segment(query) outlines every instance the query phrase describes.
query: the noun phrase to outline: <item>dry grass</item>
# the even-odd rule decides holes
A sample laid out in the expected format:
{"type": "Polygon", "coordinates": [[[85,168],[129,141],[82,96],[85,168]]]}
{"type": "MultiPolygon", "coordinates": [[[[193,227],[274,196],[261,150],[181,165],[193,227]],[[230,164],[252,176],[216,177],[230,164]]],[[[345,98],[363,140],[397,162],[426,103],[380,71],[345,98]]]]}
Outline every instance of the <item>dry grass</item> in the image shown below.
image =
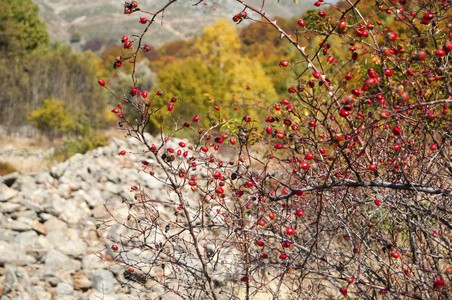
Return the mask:
{"type": "MultiPolygon", "coordinates": [[[[62,147],[63,143],[63,139],[57,139],[51,140],[43,136],[31,138],[23,137],[1,136],[0,139],[0,176],[17,171],[27,173],[34,173],[42,171],[49,168],[58,163],[58,160],[53,157],[48,157],[46,160],[32,155],[27,156],[21,155],[11,155],[12,150],[26,150],[24,151],[47,150],[53,148],[57,149],[62,147]]],[[[113,138],[124,139],[124,132],[116,129],[109,129],[98,132],[98,134],[107,137],[107,143],[113,138]]]]}

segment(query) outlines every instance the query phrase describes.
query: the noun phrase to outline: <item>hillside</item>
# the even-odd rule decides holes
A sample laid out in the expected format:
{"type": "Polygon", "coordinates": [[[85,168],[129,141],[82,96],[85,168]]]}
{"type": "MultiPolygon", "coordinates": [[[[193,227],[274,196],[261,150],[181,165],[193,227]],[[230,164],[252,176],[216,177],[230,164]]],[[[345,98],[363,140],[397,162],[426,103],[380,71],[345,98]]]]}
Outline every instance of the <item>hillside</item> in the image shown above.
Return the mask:
{"type": "MultiPolygon", "coordinates": [[[[115,0],[102,0],[98,1],[80,0],[34,0],[39,5],[41,16],[46,23],[50,35],[53,41],[58,40],[68,44],[71,40],[79,40],[81,45],[92,38],[101,36],[107,40],[114,40],[119,42],[119,37],[123,35],[138,34],[142,28],[138,24],[138,16],[147,16],[143,13],[136,13],[132,15],[126,15],[122,14],[123,1],[115,0]]],[[[172,5],[165,14],[168,21],[164,21],[162,26],[151,28],[151,35],[153,40],[148,42],[157,47],[165,42],[183,39],[198,34],[205,25],[210,24],[216,19],[224,17],[230,18],[242,9],[241,5],[233,1],[227,2],[217,0],[213,2],[208,0],[206,6],[203,2],[194,7],[195,1],[181,1],[172,5]]],[[[312,0],[304,1],[294,4],[292,0],[281,0],[279,4],[276,0],[266,1],[265,10],[270,16],[278,16],[289,17],[300,15],[308,9],[313,7],[312,0]]],[[[151,12],[156,11],[161,5],[161,1],[149,0],[140,0],[138,5],[151,12]]],[[[259,7],[262,3],[258,0],[248,1],[259,7]]]]}

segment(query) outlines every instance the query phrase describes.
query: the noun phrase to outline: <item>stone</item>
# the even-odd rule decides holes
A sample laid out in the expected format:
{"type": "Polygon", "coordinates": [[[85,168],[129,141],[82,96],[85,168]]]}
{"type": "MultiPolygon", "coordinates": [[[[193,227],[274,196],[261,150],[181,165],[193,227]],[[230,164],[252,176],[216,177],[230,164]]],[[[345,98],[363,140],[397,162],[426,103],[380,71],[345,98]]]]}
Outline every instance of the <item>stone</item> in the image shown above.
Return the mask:
{"type": "Polygon", "coordinates": [[[71,295],[64,295],[60,297],[57,299],[62,300],[76,300],[78,299],[71,295]]]}
{"type": "Polygon", "coordinates": [[[18,267],[15,271],[16,277],[20,285],[24,286],[27,291],[30,285],[30,278],[28,273],[29,273],[26,269],[22,267],[18,267]]]}
{"type": "Polygon", "coordinates": [[[29,293],[23,292],[24,293],[20,293],[16,298],[18,300],[32,300],[32,299],[29,293]]]}
{"type": "MultiPolygon", "coordinates": [[[[55,288],[55,292],[60,296],[65,295],[71,295],[74,290],[74,287],[71,285],[65,282],[59,282],[55,288]]],[[[61,299],[61,297],[58,298],[61,299]]]]}
{"type": "Polygon", "coordinates": [[[0,241],[5,241],[10,242],[14,241],[15,237],[18,233],[10,229],[0,229],[0,241]]]}
{"type": "Polygon", "coordinates": [[[85,275],[81,273],[77,273],[73,275],[74,289],[77,290],[81,291],[85,291],[89,289],[93,286],[92,281],[85,275]]]}
{"type": "Polygon", "coordinates": [[[100,300],[98,299],[107,300],[116,300],[114,296],[108,295],[106,295],[103,293],[95,290],[91,292],[88,298],[90,300],[100,300]]]}
{"type": "Polygon", "coordinates": [[[100,269],[105,267],[105,264],[97,255],[93,254],[88,254],[82,257],[82,268],[85,270],[89,270],[100,269]]]}
{"type": "Polygon", "coordinates": [[[93,283],[93,287],[98,291],[107,294],[113,292],[115,283],[116,283],[116,280],[111,272],[107,270],[103,269],[96,269],[91,275],[91,279],[93,283]]]}
{"type": "Polygon", "coordinates": [[[0,179],[6,186],[11,187],[20,175],[18,172],[14,172],[9,174],[8,174],[4,176],[0,177],[0,179]]]}
{"type": "MultiPolygon", "coordinates": [[[[44,209],[44,207],[36,202],[25,199],[21,201],[21,204],[26,207],[32,211],[36,213],[39,213],[43,211],[44,209]]],[[[39,191],[38,192],[39,194],[39,191]]]]}
{"type": "Polygon", "coordinates": [[[57,246],[57,250],[58,250],[67,255],[71,257],[76,258],[82,257],[86,250],[87,246],[83,241],[79,239],[74,239],[76,240],[71,240],[65,243],[62,243],[57,246]]]}
{"type": "Polygon", "coordinates": [[[19,211],[24,208],[23,207],[21,204],[17,203],[10,202],[6,202],[4,203],[0,203],[0,210],[4,213],[11,213],[19,211]]]}
{"type": "Polygon", "coordinates": [[[45,257],[45,261],[44,274],[50,274],[61,273],[65,271],[74,271],[79,270],[81,265],[80,262],[72,259],[57,250],[52,249],[47,252],[45,257]]]}
{"type": "Polygon", "coordinates": [[[0,183],[0,202],[5,202],[10,200],[14,198],[18,193],[19,192],[9,187],[5,184],[4,183],[0,183]]]}
{"type": "Polygon", "coordinates": [[[36,212],[32,210],[28,210],[29,209],[25,210],[21,210],[17,212],[12,215],[13,216],[20,219],[21,218],[25,219],[34,220],[38,218],[38,216],[36,212]]]}
{"type": "Polygon", "coordinates": [[[15,242],[22,246],[29,248],[33,247],[37,242],[38,236],[38,235],[35,231],[31,230],[30,231],[26,231],[18,234],[15,238],[15,242]]]}
{"type": "Polygon", "coordinates": [[[11,187],[12,188],[21,192],[26,195],[32,195],[34,191],[38,190],[37,189],[37,185],[35,181],[35,178],[29,175],[22,175],[17,178],[14,183],[11,187]]]}
{"type": "Polygon", "coordinates": [[[35,300],[51,300],[52,298],[52,294],[48,292],[37,292],[32,294],[32,299],[35,300]]]}
{"type": "Polygon", "coordinates": [[[33,221],[32,225],[32,229],[36,231],[37,233],[45,235],[49,232],[48,231],[47,227],[43,224],[36,220],[37,221],[33,221]]]}
{"type": "Polygon", "coordinates": [[[6,263],[12,265],[22,265],[26,264],[27,260],[27,257],[24,249],[16,244],[12,243],[11,244],[4,241],[0,241],[0,266],[2,266],[6,264],[6,263]]]}
{"type": "Polygon", "coordinates": [[[12,220],[9,222],[7,222],[5,227],[6,229],[10,229],[18,232],[22,232],[32,230],[31,219],[30,222],[25,222],[16,220],[12,220]]]}
{"type": "Polygon", "coordinates": [[[53,218],[48,219],[44,224],[48,230],[48,231],[57,230],[67,230],[67,224],[64,222],[53,216],[51,217],[53,218]]]}

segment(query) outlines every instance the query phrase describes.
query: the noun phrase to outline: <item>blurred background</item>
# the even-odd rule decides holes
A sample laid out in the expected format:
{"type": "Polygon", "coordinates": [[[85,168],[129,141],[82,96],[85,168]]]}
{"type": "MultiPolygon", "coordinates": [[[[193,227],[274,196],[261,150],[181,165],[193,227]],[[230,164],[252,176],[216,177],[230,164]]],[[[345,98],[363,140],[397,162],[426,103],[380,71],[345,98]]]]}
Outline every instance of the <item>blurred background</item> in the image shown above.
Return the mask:
{"type": "MultiPolygon", "coordinates": [[[[105,144],[113,136],[124,136],[117,129],[116,115],[110,112],[119,102],[96,83],[101,78],[121,97],[128,97],[128,92],[133,87],[131,77],[131,64],[126,61],[116,70],[112,67],[117,56],[128,57],[134,50],[122,48],[121,37],[139,35],[146,26],[139,23],[140,17],[153,18],[148,12],[154,12],[162,7],[162,1],[150,0],[137,1],[142,10],[126,16],[123,12],[124,2],[115,0],[90,1],[86,0],[30,0],[16,1],[0,0],[2,7],[0,14],[0,86],[0,176],[16,171],[33,172],[44,169],[77,153],[82,153],[105,144]]],[[[225,106],[224,112],[228,118],[240,118],[245,114],[254,114],[247,107],[255,102],[270,103],[287,94],[287,88],[294,84],[293,74],[278,67],[280,59],[294,59],[296,54],[273,28],[248,20],[235,24],[231,18],[244,8],[234,1],[207,1],[180,1],[170,6],[163,16],[159,15],[143,41],[150,46],[150,51],[142,54],[138,60],[139,89],[154,95],[158,89],[166,93],[156,101],[156,105],[167,103],[172,96],[178,96],[183,110],[173,110],[182,122],[192,120],[193,113],[201,115],[216,105],[225,106]]],[[[298,18],[319,18],[312,1],[301,1],[297,4],[290,0],[264,1],[266,14],[277,19],[278,25],[296,36],[298,18]]],[[[155,134],[160,119],[157,114],[148,130],[155,134]]],[[[262,1],[251,0],[256,7],[262,7],[262,1]]],[[[307,46],[316,44],[312,41],[301,41],[307,46]]],[[[208,127],[207,118],[201,117],[202,123],[208,127]]],[[[124,110],[133,118],[133,111],[124,110]]],[[[248,17],[256,18],[251,12],[248,17]]]]}

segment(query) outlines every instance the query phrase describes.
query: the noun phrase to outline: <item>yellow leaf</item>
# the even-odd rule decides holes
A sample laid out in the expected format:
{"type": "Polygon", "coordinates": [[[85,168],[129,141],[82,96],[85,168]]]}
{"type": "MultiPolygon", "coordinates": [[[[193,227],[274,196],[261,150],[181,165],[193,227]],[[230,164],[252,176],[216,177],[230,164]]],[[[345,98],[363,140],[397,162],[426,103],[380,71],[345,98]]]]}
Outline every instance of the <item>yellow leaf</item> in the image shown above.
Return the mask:
{"type": "Polygon", "coordinates": [[[373,62],[374,63],[378,65],[381,65],[381,58],[377,55],[371,55],[373,62]]]}

